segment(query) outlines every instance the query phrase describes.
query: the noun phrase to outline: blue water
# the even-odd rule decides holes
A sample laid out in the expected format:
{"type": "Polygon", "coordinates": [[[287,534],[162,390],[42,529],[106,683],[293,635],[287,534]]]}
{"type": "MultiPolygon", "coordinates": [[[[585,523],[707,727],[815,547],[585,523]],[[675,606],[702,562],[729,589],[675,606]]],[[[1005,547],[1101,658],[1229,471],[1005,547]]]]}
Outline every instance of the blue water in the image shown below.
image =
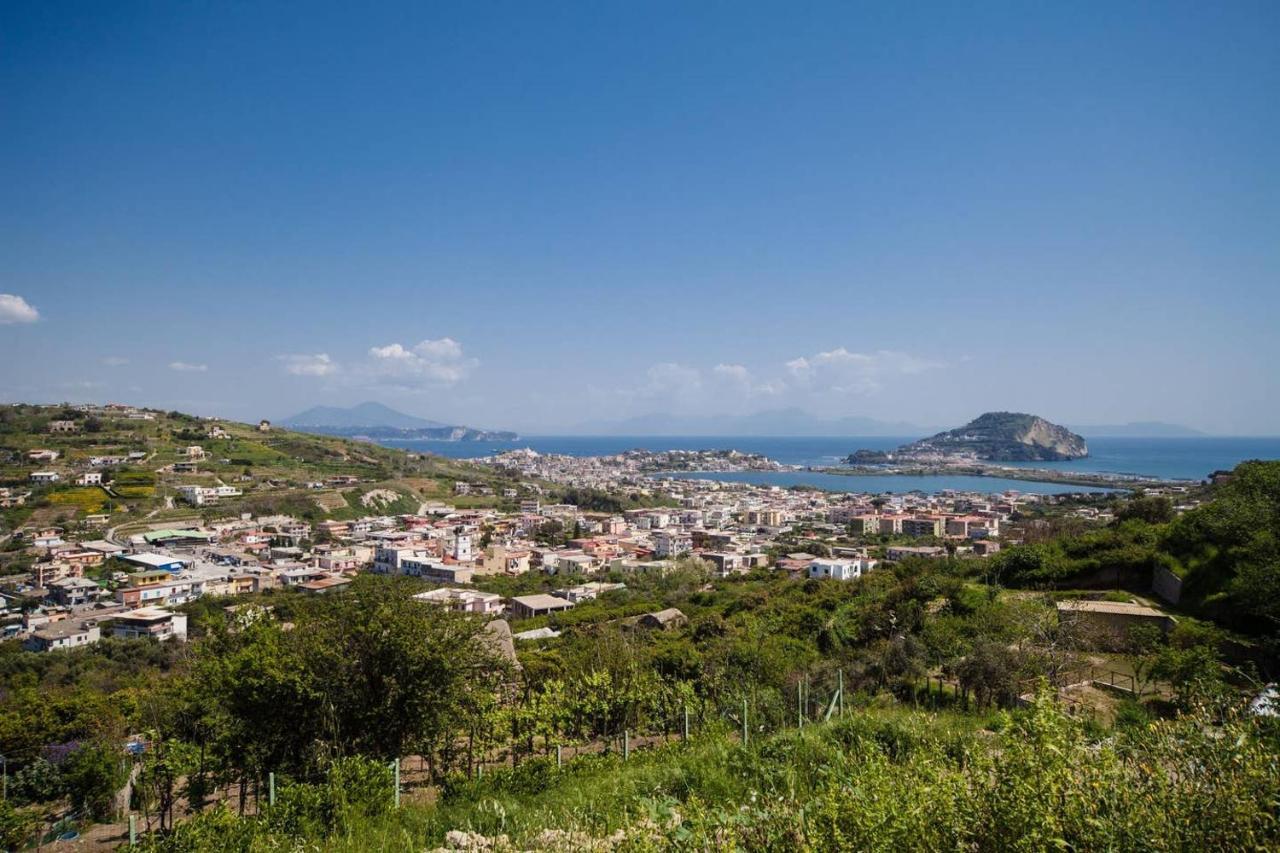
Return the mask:
{"type": "Polygon", "coordinates": [[[869,494],[890,493],[898,494],[915,491],[930,493],[953,491],[985,493],[999,493],[1014,491],[1029,494],[1052,494],[1115,491],[1102,488],[986,477],[955,475],[923,476],[894,475],[872,476],[847,476],[808,471],[788,472],[746,471],[742,472],[678,472],[661,475],[679,479],[706,479],[783,487],[802,485],[812,486],[832,491],[844,491],[869,494]]]}
{"type": "MultiPolygon", "coordinates": [[[[819,466],[836,465],[851,451],[862,448],[888,450],[910,441],[912,437],[787,437],[699,436],[695,437],[577,436],[529,436],[515,442],[395,442],[388,445],[457,458],[473,458],[528,446],[537,452],[581,456],[610,455],[637,448],[653,450],[682,449],[736,449],[743,452],[759,453],[784,464],[819,466]]],[[[1024,467],[1042,467],[1068,471],[1126,473],[1177,479],[1202,479],[1215,470],[1230,468],[1247,459],[1280,459],[1280,438],[1234,438],[1199,437],[1195,438],[1089,438],[1090,457],[1069,462],[1047,463],[1007,463],[1024,467]]]]}

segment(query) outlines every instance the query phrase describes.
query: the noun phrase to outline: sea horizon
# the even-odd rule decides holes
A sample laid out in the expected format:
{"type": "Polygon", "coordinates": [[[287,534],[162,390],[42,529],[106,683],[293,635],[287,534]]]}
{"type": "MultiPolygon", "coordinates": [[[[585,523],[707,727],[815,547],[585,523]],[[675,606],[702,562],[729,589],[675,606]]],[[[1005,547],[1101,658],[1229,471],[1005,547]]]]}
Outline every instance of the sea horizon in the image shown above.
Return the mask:
{"type": "MultiPolygon", "coordinates": [[[[470,441],[400,440],[379,441],[385,446],[421,451],[458,459],[475,459],[526,447],[540,453],[576,456],[604,456],[632,450],[731,450],[759,454],[783,464],[810,467],[838,466],[847,455],[859,449],[888,450],[917,438],[913,436],[699,436],[549,435],[523,435],[515,441],[470,441]]],[[[1022,468],[1036,468],[1075,473],[1132,474],[1166,479],[1203,480],[1217,470],[1228,469],[1247,459],[1280,459],[1280,437],[1197,436],[1169,438],[1100,437],[1088,440],[1091,455],[1081,459],[1058,462],[1018,462],[1000,463],[1022,468]]]]}

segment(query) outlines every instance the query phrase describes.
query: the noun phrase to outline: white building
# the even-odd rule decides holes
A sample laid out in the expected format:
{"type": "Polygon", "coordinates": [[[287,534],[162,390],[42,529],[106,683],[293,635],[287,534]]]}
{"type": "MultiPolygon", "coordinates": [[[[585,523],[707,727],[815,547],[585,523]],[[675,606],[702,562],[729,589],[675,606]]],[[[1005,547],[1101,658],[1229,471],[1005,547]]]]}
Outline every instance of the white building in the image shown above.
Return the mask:
{"type": "Polygon", "coordinates": [[[503,611],[503,600],[501,595],[475,590],[444,587],[420,593],[413,596],[414,600],[445,605],[450,609],[459,612],[487,615],[497,615],[503,611]]]}
{"type": "Polygon", "coordinates": [[[690,552],[692,548],[692,538],[689,534],[678,531],[664,529],[655,531],[653,535],[654,555],[660,559],[677,557],[690,552]]]}
{"type": "Polygon", "coordinates": [[[850,580],[860,578],[862,574],[873,569],[877,565],[877,560],[862,558],[840,559],[825,558],[813,560],[809,567],[809,577],[816,579],[850,580]]]}

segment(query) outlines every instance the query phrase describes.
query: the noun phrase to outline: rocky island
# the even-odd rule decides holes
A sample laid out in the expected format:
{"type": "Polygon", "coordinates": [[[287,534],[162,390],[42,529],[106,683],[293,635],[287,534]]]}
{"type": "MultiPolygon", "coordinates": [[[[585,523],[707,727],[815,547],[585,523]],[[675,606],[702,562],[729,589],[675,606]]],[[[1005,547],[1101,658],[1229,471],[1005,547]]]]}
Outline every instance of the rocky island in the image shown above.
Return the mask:
{"type": "Polygon", "coordinates": [[[847,457],[848,464],[880,464],[905,462],[933,462],[947,460],[970,460],[1016,462],[1037,461],[1059,461],[1088,457],[1088,448],[1084,439],[1066,428],[1031,414],[1004,412],[987,412],[962,427],[942,432],[887,452],[860,450],[847,457]]]}

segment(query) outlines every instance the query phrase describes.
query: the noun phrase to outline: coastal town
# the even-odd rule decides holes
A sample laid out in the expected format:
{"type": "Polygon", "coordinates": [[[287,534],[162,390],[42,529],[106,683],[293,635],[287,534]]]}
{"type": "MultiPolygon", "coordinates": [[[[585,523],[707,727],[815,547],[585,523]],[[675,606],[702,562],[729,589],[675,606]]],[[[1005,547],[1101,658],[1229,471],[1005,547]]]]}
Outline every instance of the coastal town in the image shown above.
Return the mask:
{"type": "MultiPolygon", "coordinates": [[[[767,570],[795,579],[851,580],[905,559],[953,558],[982,560],[1023,539],[1030,520],[1050,507],[1099,525],[1111,519],[1106,496],[966,492],[858,494],[718,481],[713,472],[782,470],[783,466],[762,457],[730,450],[630,452],[600,457],[557,456],[522,449],[482,459],[467,471],[496,473],[500,479],[453,479],[439,499],[416,501],[411,512],[378,511],[405,500],[394,485],[347,473],[289,483],[274,477],[222,476],[215,453],[187,441],[197,427],[154,431],[162,413],[120,406],[38,409],[47,446],[12,452],[0,498],[8,509],[100,492],[118,512],[73,511],[45,524],[37,512],[3,535],[9,564],[22,567],[0,578],[4,610],[0,633],[36,653],[88,646],[107,636],[183,641],[188,634],[184,606],[205,597],[234,598],[276,591],[314,596],[338,594],[361,573],[411,577],[421,584],[420,600],[486,618],[521,620],[554,615],[610,591],[625,589],[629,578],[695,567],[711,580],[767,570]],[[244,511],[245,492],[301,494],[311,500],[307,514],[244,511]],[[142,474],[170,481],[168,496],[147,498],[157,509],[129,515],[128,495],[142,474]],[[370,510],[331,519],[319,511],[334,494],[356,497],[335,505],[370,510]],[[557,483],[594,495],[589,507],[556,498],[557,483]],[[599,496],[625,495],[636,506],[600,508],[599,496]]],[[[264,421],[246,426],[210,420],[196,423],[211,446],[252,434],[263,443],[296,441],[264,421]]],[[[1172,485],[1147,489],[1189,510],[1197,501],[1188,486],[1172,485]]],[[[538,624],[528,639],[555,637],[554,626],[538,624]]]]}

